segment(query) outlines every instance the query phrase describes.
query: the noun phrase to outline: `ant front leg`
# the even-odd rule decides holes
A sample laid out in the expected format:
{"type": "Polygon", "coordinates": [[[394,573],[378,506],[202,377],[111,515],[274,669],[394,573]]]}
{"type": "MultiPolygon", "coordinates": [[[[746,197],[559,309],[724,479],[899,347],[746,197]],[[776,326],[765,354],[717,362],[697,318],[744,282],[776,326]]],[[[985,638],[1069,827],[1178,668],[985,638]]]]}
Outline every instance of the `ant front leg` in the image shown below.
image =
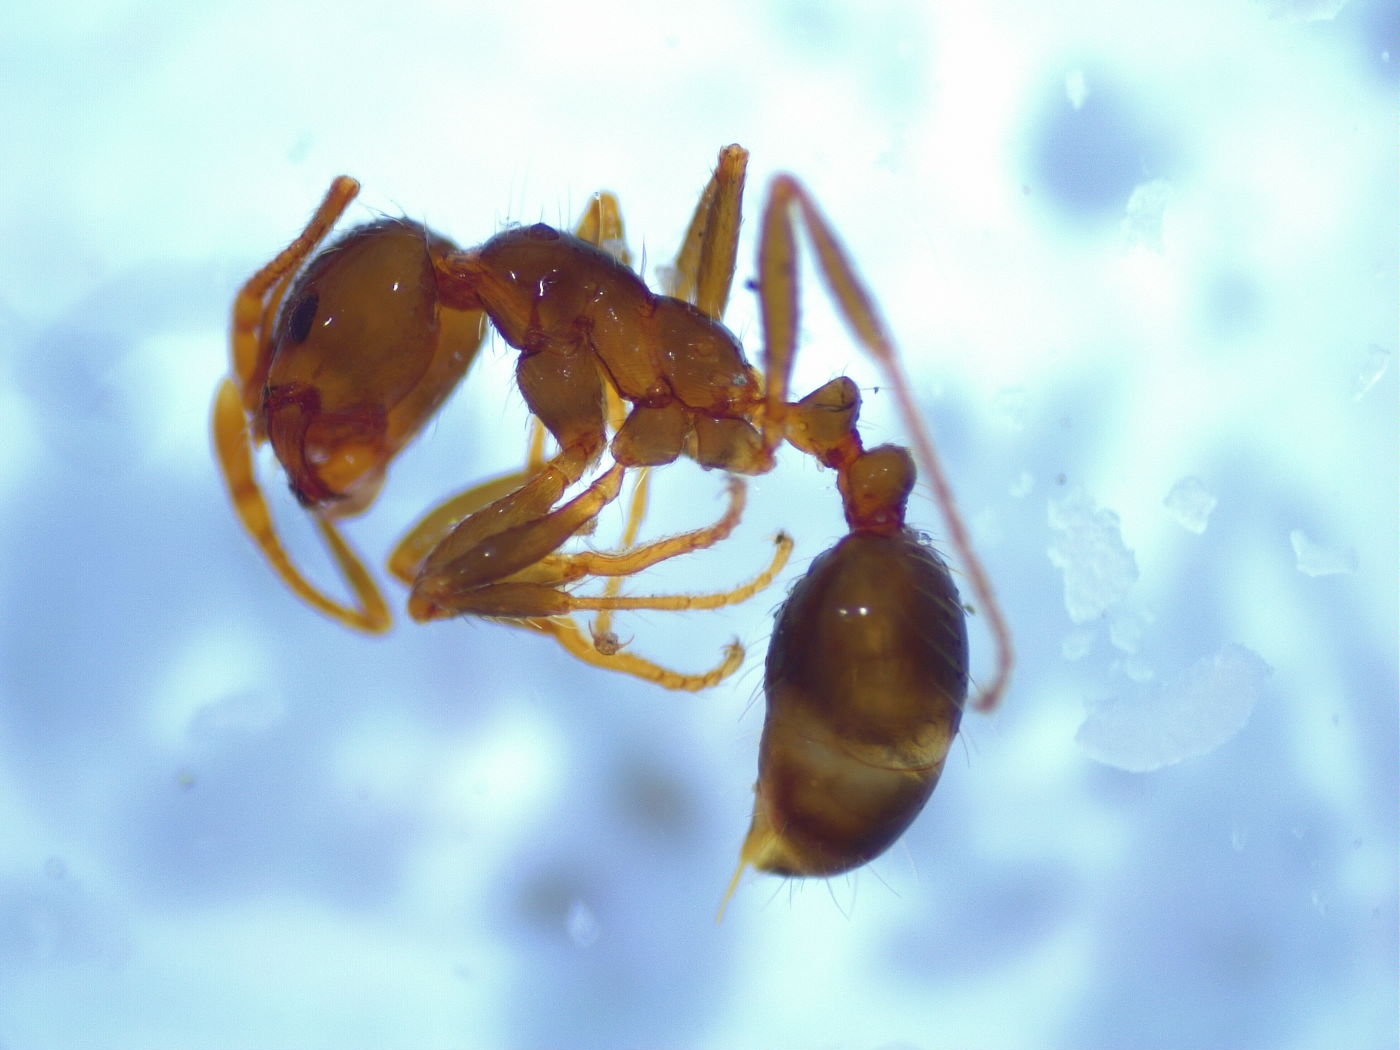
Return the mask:
{"type": "Polygon", "coordinates": [[[233,373],[245,408],[249,414],[257,413],[273,353],[272,334],[277,313],[289,287],[301,267],[309,259],[358,195],[360,184],[346,175],[334,180],[326,195],[301,233],[272,260],[256,272],[241,288],[235,300],[232,316],[231,341],[233,373]]]}
{"type": "Polygon", "coordinates": [[[711,609],[742,601],[770,585],[791,552],[791,540],[780,535],[778,551],[768,569],[748,584],[720,594],[641,597],[577,597],[562,588],[587,577],[632,575],[662,561],[708,546],[728,535],[740,517],[745,489],[737,484],[731,487],[731,510],[714,526],[613,554],[587,552],[571,555],[546,554],[541,548],[581,532],[618,493],[624,469],[615,465],[586,491],[545,518],[492,537],[462,554],[438,564],[435,550],[417,578],[409,612],[420,621],[467,614],[497,618],[550,635],[570,653],[592,665],[638,677],[671,689],[697,691],[722,681],[742,666],[744,650],[735,642],[726,647],[724,658],[714,670],[696,675],[677,672],[630,653],[602,648],[585,636],[569,616],[577,611],[643,609],[668,610],[711,609]],[[506,557],[527,562],[516,571],[502,577],[495,570],[506,557]]]}
{"type": "Polygon", "coordinates": [[[356,598],[357,606],[347,606],[327,596],[298,570],[276,532],[270,509],[255,472],[253,450],[267,438],[267,421],[262,402],[275,348],[273,335],[278,311],[295,277],[358,194],[359,183],[344,175],[336,179],[303,231],[269,263],[256,272],[240,289],[232,309],[231,338],[232,375],[220,384],[216,394],[212,425],[216,453],[237,515],[272,567],[294,593],[321,612],[352,627],[374,633],[387,630],[393,618],[377,584],[359,556],[325,514],[315,513],[315,520],[337,566],[356,598]]]}
{"type": "MultiPolygon", "coordinates": [[[[734,673],[743,664],[744,648],[736,641],[726,646],[722,662],[709,672],[690,674],[679,672],[585,636],[570,615],[587,611],[651,610],[666,611],[709,610],[743,602],[770,585],[786,564],[793,546],[791,538],[779,534],[776,552],[769,566],[751,581],[719,593],[619,597],[612,589],[598,597],[577,596],[564,589],[585,579],[630,577],[666,560],[712,546],[729,535],[740,520],[747,490],[738,479],[731,479],[729,511],[714,525],[613,553],[587,552],[548,555],[504,580],[459,587],[437,594],[438,607],[428,608],[411,603],[410,612],[421,620],[459,614],[488,616],[551,635],[566,650],[590,665],[626,674],[676,690],[697,691],[711,687],[734,673]]],[[[621,467],[614,466],[598,484],[613,482],[602,495],[590,499],[591,489],[555,513],[576,525],[579,517],[596,512],[620,482],[621,467]]],[[[454,585],[467,582],[454,571],[454,585]]],[[[449,574],[443,571],[437,579],[446,580],[449,574]]]]}
{"type": "Polygon", "coordinates": [[[389,572],[404,584],[411,587],[428,555],[464,520],[491,504],[517,491],[542,470],[545,462],[544,451],[545,430],[537,419],[531,426],[532,434],[525,469],[507,473],[477,484],[451,497],[428,512],[404,536],[391,554],[388,564],[389,572]]]}
{"type": "MultiPolygon", "coordinates": [[[[531,448],[525,469],[482,482],[452,497],[425,515],[401,541],[390,560],[391,573],[412,586],[431,558],[434,566],[426,571],[429,577],[469,554],[493,536],[545,519],[571,483],[583,475],[602,440],[602,422],[596,419],[604,388],[595,377],[541,378],[552,392],[564,391],[571,403],[565,412],[566,438],[573,436],[572,445],[546,464],[543,443],[546,426],[538,416],[533,421],[531,448]]],[[[591,198],[575,230],[580,238],[607,248],[621,262],[629,261],[620,206],[615,195],[600,191],[591,198]]],[[[623,409],[619,403],[609,411],[619,417],[623,409]]]]}
{"type": "MultiPolygon", "coordinates": [[[[545,466],[544,445],[545,427],[536,419],[532,422],[530,447],[525,468],[476,484],[444,501],[421,518],[402,539],[391,555],[388,566],[391,574],[407,585],[412,586],[427,557],[461,522],[494,503],[520,491],[545,466]]],[[[623,263],[630,266],[631,253],[627,246],[620,205],[615,195],[598,191],[588,202],[576,228],[576,236],[606,249],[623,263]]],[[[620,404],[609,410],[619,414],[624,410],[620,404]]]]}

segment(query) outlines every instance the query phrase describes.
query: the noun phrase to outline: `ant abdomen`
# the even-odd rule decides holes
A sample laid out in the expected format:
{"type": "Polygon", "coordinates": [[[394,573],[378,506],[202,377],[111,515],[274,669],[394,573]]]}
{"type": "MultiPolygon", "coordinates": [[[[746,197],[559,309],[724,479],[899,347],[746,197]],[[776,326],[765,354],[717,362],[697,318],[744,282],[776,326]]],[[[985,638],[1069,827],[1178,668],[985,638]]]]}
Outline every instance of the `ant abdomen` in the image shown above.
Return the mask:
{"type": "Polygon", "coordinates": [[[936,785],[961,718],[968,685],[968,646],[964,612],[948,567],[938,553],[913,530],[902,528],[888,532],[854,531],[812,562],[809,572],[796,583],[778,615],[766,662],[767,713],[762,737],[754,817],[740,861],[764,871],[793,876],[829,876],[861,866],[890,847],[920,812],[936,785]]]}

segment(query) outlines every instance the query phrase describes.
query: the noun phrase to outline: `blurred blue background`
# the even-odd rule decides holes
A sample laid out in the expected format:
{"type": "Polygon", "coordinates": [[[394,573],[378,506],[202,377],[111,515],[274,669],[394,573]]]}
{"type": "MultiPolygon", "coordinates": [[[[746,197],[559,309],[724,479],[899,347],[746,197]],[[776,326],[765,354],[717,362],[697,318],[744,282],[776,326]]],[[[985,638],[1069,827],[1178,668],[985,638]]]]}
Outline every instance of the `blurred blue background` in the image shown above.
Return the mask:
{"type": "MultiPolygon", "coordinates": [[[[1376,1048],[1397,1042],[1397,376],[1396,8],[1380,0],[997,3],[595,5],[128,3],[10,5],[0,20],[0,419],[0,1047],[605,1047],[1376,1048]],[[821,202],[881,301],[1018,640],[1020,664],[1001,712],[967,718],[934,801],[898,846],[866,870],[824,884],[747,877],[721,926],[713,918],[749,819],[771,614],[794,574],[843,532],[831,477],[793,453],[756,485],[741,536],[647,579],[655,592],[747,578],[783,526],[799,540],[793,567],[775,591],[722,614],[625,616],[635,649],[686,670],[709,666],[731,636],[751,650],[744,672],[706,695],[677,695],[579,665],[545,641],[492,623],[402,624],[387,640],[358,638],[301,606],[277,581],[235,522],[209,450],[208,417],[236,287],[296,232],[335,173],[366,185],[352,218],[405,213],[468,245],[512,222],[570,223],[596,188],[616,190],[647,272],[670,259],[719,146],[736,141],[752,149],[750,216],[773,171],[796,172],[821,202]]],[[[380,503],[349,532],[377,565],[417,514],[453,489],[520,463],[528,429],[507,349],[494,341],[455,398],[394,470],[380,503]]],[[[905,426],[812,282],[795,390],[847,372],[865,387],[869,440],[901,440],[905,426]]],[[[660,472],[650,535],[711,520],[722,482],[685,464],[660,472]]],[[[262,461],[281,526],[309,572],[332,584],[331,569],[269,460],[262,461]]],[[[756,348],[754,297],[740,287],[727,321],[756,348]]],[[[974,672],[991,670],[989,638],[973,619],[974,672]]],[[[925,492],[912,514],[937,540],[943,526],[925,492]]],[[[750,229],[738,277],[753,275],[750,229]]]]}

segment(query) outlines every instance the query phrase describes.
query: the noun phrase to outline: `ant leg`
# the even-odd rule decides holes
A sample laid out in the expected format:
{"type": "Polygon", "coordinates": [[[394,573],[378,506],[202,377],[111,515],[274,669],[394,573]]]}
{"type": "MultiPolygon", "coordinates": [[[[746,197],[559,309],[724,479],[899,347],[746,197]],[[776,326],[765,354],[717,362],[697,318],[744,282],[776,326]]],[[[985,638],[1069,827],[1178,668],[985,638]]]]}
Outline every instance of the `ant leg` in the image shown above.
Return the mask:
{"type": "Polygon", "coordinates": [[[341,573],[358,600],[358,607],[345,606],[332,600],[310,583],[295,567],[273,527],[270,510],[255,477],[251,441],[246,415],[235,383],[226,379],[219,388],[214,413],[214,434],[217,452],[236,511],[248,533],[253,537],[276,572],[295,593],[318,610],[354,628],[376,633],[388,630],[392,617],[380,590],[360,558],[339,533],[333,523],[318,514],[315,519],[341,573]]]}
{"type": "MultiPolygon", "coordinates": [[[[698,595],[690,594],[647,596],[603,596],[595,597],[564,595],[565,603],[570,611],[599,609],[673,611],[711,610],[742,603],[769,586],[786,565],[794,545],[792,538],[785,533],[779,533],[775,539],[776,551],[768,567],[747,583],[727,591],[698,595]]],[[[599,574],[608,570],[600,569],[599,574]]]]}
{"type": "Polygon", "coordinates": [[[760,309],[764,348],[765,397],[762,416],[764,446],[771,455],[782,442],[785,434],[789,386],[797,342],[798,296],[796,248],[786,200],[779,200],[775,182],[762,217],[758,260],[760,309]]]}
{"type": "Polygon", "coordinates": [[[713,319],[719,320],[725,311],[735,271],[748,151],[731,144],[720,151],[716,167],[699,201],[666,285],[666,294],[691,302],[713,319]]]}
{"type": "Polygon", "coordinates": [[[409,530],[394,549],[388,561],[388,571],[403,583],[411,586],[426,558],[460,522],[488,505],[517,490],[531,478],[532,474],[528,469],[501,475],[478,484],[451,497],[430,511],[409,530]]]}
{"type": "Polygon", "coordinates": [[[631,268],[633,259],[627,245],[619,201],[614,194],[607,192],[597,192],[591,198],[575,228],[575,236],[606,251],[623,264],[631,268]]]}
{"type": "MultiPolygon", "coordinates": [[[[736,265],[743,192],[748,152],[735,144],[720,150],[716,168],[701,196],[667,282],[667,294],[689,301],[714,319],[722,318],[731,289],[736,265]]],[[[622,547],[625,551],[634,545],[645,510],[649,487],[648,474],[644,467],[635,487],[622,547]]],[[[616,652],[620,644],[611,628],[611,607],[604,606],[590,628],[598,649],[616,652]]],[[[596,212],[601,218],[609,215],[616,220],[616,235],[621,238],[621,218],[616,212],[617,200],[610,195],[599,195],[596,212]]],[[[620,592],[622,575],[614,575],[607,584],[604,597],[616,597],[620,592]]],[[[591,208],[580,224],[578,234],[586,239],[585,226],[596,213],[591,208]]],[[[606,234],[606,218],[602,218],[604,229],[601,234],[591,225],[587,231],[599,237],[606,234]]],[[[613,431],[621,425],[614,413],[613,431]]]]}
{"type": "MultiPolygon", "coordinates": [[[[644,467],[633,493],[632,505],[620,548],[614,552],[587,551],[552,557],[540,566],[550,573],[548,584],[556,589],[589,577],[607,577],[604,594],[576,607],[598,610],[598,614],[589,628],[597,650],[606,654],[617,653],[624,645],[610,627],[614,610],[636,607],[620,597],[623,579],[674,557],[708,548],[728,537],[741,519],[747,496],[747,487],[742,478],[731,476],[729,480],[729,506],[724,515],[712,525],[640,546],[636,542],[641,521],[644,516],[649,489],[649,474],[644,467]]],[[[769,580],[779,571],[787,558],[784,554],[770,571],[769,580]]]]}
{"type": "MultiPolygon", "coordinates": [[[[785,567],[794,543],[785,533],[776,538],[777,549],[768,567],[751,581],[728,591],[700,595],[620,596],[611,586],[603,595],[578,597],[563,590],[569,585],[591,577],[608,577],[610,583],[639,573],[666,560],[709,547],[729,536],[741,518],[747,491],[741,478],[730,478],[730,506],[723,517],[713,525],[640,546],[628,547],[616,552],[586,552],[549,555],[509,577],[477,588],[460,597],[457,611],[514,619],[532,619],[563,616],[573,612],[647,609],[667,611],[706,610],[741,603],[768,586],[785,567]]],[[[597,647],[605,653],[614,648],[606,644],[597,647]]]]}
{"type": "MultiPolygon", "coordinates": [[[[605,250],[620,262],[631,268],[633,259],[627,245],[619,200],[613,193],[599,192],[589,202],[575,229],[576,236],[605,250]]],[[[645,510],[650,470],[644,467],[639,470],[622,542],[624,548],[631,547],[635,542],[645,510]]],[[[603,611],[589,628],[598,651],[615,653],[622,647],[611,627],[611,612],[603,611]]],[[[606,408],[609,428],[614,435],[624,425],[628,407],[609,382],[605,386],[606,408]]],[[[620,586],[620,580],[609,580],[608,589],[614,594],[620,586]]]]}
{"type": "MultiPolygon", "coordinates": [[[[735,272],[748,152],[735,144],[720,150],[717,164],[701,196],[667,282],[667,294],[691,302],[713,319],[720,319],[726,307],[735,272]]],[[[597,650],[615,655],[622,647],[611,627],[612,610],[625,607],[614,603],[619,597],[623,577],[678,554],[707,547],[730,534],[742,509],[742,490],[737,497],[731,489],[732,510],[715,526],[633,551],[645,509],[650,485],[645,467],[634,490],[621,548],[623,555],[579,555],[571,557],[569,573],[582,569],[586,574],[610,576],[590,630],[597,650]],[[612,567],[595,571],[584,566],[602,565],[606,560],[612,567]]],[[[601,194],[580,223],[578,235],[599,244],[610,232],[621,239],[621,221],[615,197],[601,194]],[[608,228],[610,218],[616,226],[608,228]]],[[[622,425],[614,395],[610,389],[609,407],[614,432],[622,425]]]]}
{"type": "MultiPolygon", "coordinates": [[[[783,532],[776,537],[776,551],[768,567],[747,583],[728,591],[705,594],[691,594],[607,597],[578,597],[559,588],[567,582],[551,575],[552,566],[548,559],[508,579],[469,589],[458,595],[455,604],[444,613],[441,605],[429,610],[427,615],[420,616],[410,607],[416,618],[423,619],[465,613],[516,622],[549,620],[566,617],[575,612],[608,608],[632,610],[677,611],[711,610],[741,603],[768,587],[785,566],[793,548],[793,540],[783,532]]],[[[612,655],[605,649],[598,649],[603,656],[612,655]]]]}
{"type": "Polygon", "coordinates": [[[266,338],[288,285],[301,265],[324,239],[359,192],[359,182],[342,175],[334,180],[326,195],[301,233],[280,253],[245,282],[236,297],[232,313],[231,344],[233,368],[245,410],[251,413],[258,409],[271,351],[270,341],[266,338]]]}
{"type": "Polygon", "coordinates": [[[571,618],[550,618],[530,621],[517,621],[518,625],[552,636],[569,653],[590,666],[627,674],[672,690],[696,692],[710,688],[734,674],[743,665],[745,650],[736,640],[725,647],[723,661],[710,671],[700,674],[687,674],[666,668],[631,653],[619,652],[609,655],[598,651],[571,618]]]}
{"type": "MultiPolygon", "coordinates": [[[[460,539],[471,530],[463,528],[483,518],[494,519],[494,509],[505,503],[514,512],[516,498],[541,480],[563,472],[552,463],[522,488],[463,522],[430,553],[415,581],[409,604],[410,616],[419,621],[472,612],[491,616],[474,604],[473,594],[543,563],[559,546],[591,525],[606,506],[619,495],[625,468],[618,464],[608,469],[591,485],[567,504],[540,516],[532,516],[467,543],[460,539]]],[[[538,491],[551,496],[554,489],[547,487],[538,491]]],[[[556,495],[548,505],[558,501],[556,495]]]]}
{"type": "MultiPolygon", "coordinates": [[[[635,551],[637,538],[648,504],[650,484],[650,467],[641,467],[635,483],[620,547],[620,551],[635,551]]],[[[589,628],[595,646],[601,653],[614,654],[621,650],[623,644],[612,629],[612,608],[603,608],[594,619],[589,628]]],[[[614,597],[621,593],[622,575],[609,577],[604,592],[605,596],[614,597]]],[[[587,558],[586,554],[569,556],[572,564],[576,558],[587,558]]]]}
{"type": "Polygon", "coordinates": [[[796,340],[797,288],[792,211],[795,206],[815,250],[819,269],[831,296],[858,341],[882,368],[913,440],[916,459],[933,487],[952,545],[956,549],[988,620],[998,651],[994,677],[981,691],[975,705],[981,711],[994,710],[1005,691],[1014,659],[1010,631],[988,577],[974,550],[928,429],[915,402],[898,353],[875,304],[841,244],[807,191],[790,175],[775,177],[764,212],[760,253],[761,299],[767,358],[768,388],[764,423],[765,441],[779,440],[796,340]]]}
{"type": "MultiPolygon", "coordinates": [[[[642,545],[636,545],[636,522],[630,522],[621,547],[613,552],[585,551],[555,557],[552,562],[557,569],[556,585],[563,585],[589,577],[608,577],[616,580],[637,574],[657,564],[688,553],[709,548],[727,538],[740,523],[747,499],[747,485],[741,477],[730,476],[728,483],[729,505],[725,512],[714,524],[642,545]]],[[[644,485],[640,483],[633,502],[645,501],[644,485]]]]}
{"type": "MultiPolygon", "coordinates": [[[[720,150],[717,164],[701,196],[667,282],[667,294],[691,302],[713,319],[723,317],[735,273],[748,152],[735,144],[720,150]]],[[[731,509],[716,525],[641,548],[634,548],[648,499],[649,481],[644,467],[635,487],[620,552],[612,555],[586,553],[569,557],[567,574],[609,575],[604,594],[593,607],[600,611],[590,628],[596,650],[616,655],[621,646],[611,627],[612,610],[627,607],[619,597],[623,578],[668,558],[707,547],[728,536],[739,520],[743,504],[743,489],[731,487],[731,509]]],[[[621,222],[615,197],[599,195],[596,209],[589,209],[580,225],[578,235],[599,243],[608,233],[608,217],[616,221],[615,236],[621,238],[621,222]]],[[[614,433],[622,424],[612,395],[609,400],[614,433]]]]}
{"type": "Polygon", "coordinates": [[[423,516],[403,537],[392,552],[388,562],[389,573],[410,587],[428,556],[459,523],[485,507],[520,489],[543,469],[545,429],[536,419],[532,426],[532,437],[526,467],[477,484],[449,498],[423,516]]]}
{"type": "Polygon", "coordinates": [[[250,432],[248,417],[259,410],[272,350],[270,334],[281,301],[302,263],[315,251],[359,192],[359,183],[344,176],[335,179],[304,229],[283,251],[245,282],[234,301],[231,328],[232,377],[224,380],[217,393],[212,419],[216,451],[234,506],[245,528],[286,585],[315,608],[354,628],[376,633],[388,630],[392,618],[382,594],[362,560],[329,520],[317,514],[316,522],[339,570],[359,602],[357,607],[343,605],[326,596],[299,572],[278,537],[267,502],[256,480],[252,446],[263,437],[250,432]]]}
{"type": "MultiPolygon", "coordinates": [[[[568,488],[581,478],[597,455],[589,445],[565,448],[519,487],[458,522],[428,555],[419,571],[419,583],[425,575],[435,575],[505,534],[528,528],[548,519],[568,488]]],[[[600,506],[599,510],[614,498],[621,482],[606,482],[601,478],[584,495],[594,491],[599,485],[613,485],[615,490],[600,506]]],[[[580,521],[579,528],[586,528],[592,518],[580,521]]],[[[541,551],[541,557],[555,548],[541,551]]],[[[505,572],[513,572],[522,566],[517,566],[505,572]]],[[[494,550],[491,558],[501,553],[494,550]]]]}
{"type": "Polygon", "coordinates": [[[522,356],[517,365],[517,383],[527,405],[553,436],[560,449],[553,459],[521,487],[460,522],[426,558],[414,584],[408,610],[415,619],[433,619],[471,610],[470,592],[505,579],[545,558],[570,538],[591,527],[601,510],[618,496],[626,467],[614,465],[571,502],[557,508],[568,487],[580,481],[601,456],[606,444],[607,420],[602,377],[589,361],[581,371],[569,354],[539,352],[522,356]]]}

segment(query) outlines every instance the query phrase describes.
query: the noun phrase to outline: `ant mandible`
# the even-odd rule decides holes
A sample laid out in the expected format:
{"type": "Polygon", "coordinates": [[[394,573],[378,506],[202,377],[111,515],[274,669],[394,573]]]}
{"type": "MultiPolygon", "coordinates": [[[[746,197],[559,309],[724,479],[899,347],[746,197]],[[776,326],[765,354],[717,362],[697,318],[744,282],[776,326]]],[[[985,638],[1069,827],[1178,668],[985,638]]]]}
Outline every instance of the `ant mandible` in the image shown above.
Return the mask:
{"type": "Polygon", "coordinates": [[[861,866],[901,836],[933,791],[960,721],[968,687],[966,617],[946,562],[904,519],[918,464],[927,476],[997,645],[996,670],[974,705],[989,712],[1005,691],[1012,661],[1009,630],[968,537],[892,342],[870,296],[810,194],[791,175],[775,177],[763,213],[758,262],[764,369],[756,372],[721,319],[734,276],[747,152],[727,146],[695,212],[666,296],[651,292],[621,255],[621,221],[612,198],[601,195],[573,236],[540,224],[506,230],[476,249],[461,251],[417,224],[389,219],[355,230],[293,277],[357,192],[354,180],[338,179],[302,235],[245,285],[234,310],[235,376],[221,387],[214,417],[219,453],[239,514],[278,571],[303,598],[351,626],[380,631],[389,623],[382,595],[333,522],[368,506],[390,461],[458,383],[479,347],[487,319],[519,355],[516,381],[531,412],[556,441],[557,453],[545,463],[537,441],[527,470],[474,487],[437,508],[410,532],[391,559],[391,571],[412,585],[409,612],[418,621],[474,613],[546,631],[586,661],[683,689],[706,688],[734,671],[743,657],[736,643],[708,675],[683,675],[624,652],[605,628],[586,638],[568,614],[594,610],[706,608],[742,601],[772,581],[792,544],[782,535],[771,566],[748,584],[716,595],[621,597],[618,580],[726,537],[743,512],[743,483],[731,482],[729,511],[713,526],[643,546],[634,545],[643,497],[635,499],[621,552],[557,553],[619,496],[625,471],[665,465],[683,456],[734,475],[766,473],[784,440],[835,470],[850,533],[814,562],[779,611],[764,673],[767,704],[753,821],[730,892],[746,866],[787,875],[828,876],[861,866]],[[804,227],[830,293],[858,341],[881,367],[913,438],[913,453],[891,444],[865,450],[856,426],[861,399],[855,383],[840,377],[795,403],[787,400],[799,314],[795,225],[804,227]],[[300,501],[312,511],[360,606],[342,607],[303,580],[278,542],[251,468],[251,443],[269,437],[300,501]],[[567,503],[563,499],[607,450],[613,464],[567,503]],[[584,599],[566,588],[593,576],[610,579],[605,595],[584,599]],[[344,267],[347,305],[328,308],[344,267]]]}

